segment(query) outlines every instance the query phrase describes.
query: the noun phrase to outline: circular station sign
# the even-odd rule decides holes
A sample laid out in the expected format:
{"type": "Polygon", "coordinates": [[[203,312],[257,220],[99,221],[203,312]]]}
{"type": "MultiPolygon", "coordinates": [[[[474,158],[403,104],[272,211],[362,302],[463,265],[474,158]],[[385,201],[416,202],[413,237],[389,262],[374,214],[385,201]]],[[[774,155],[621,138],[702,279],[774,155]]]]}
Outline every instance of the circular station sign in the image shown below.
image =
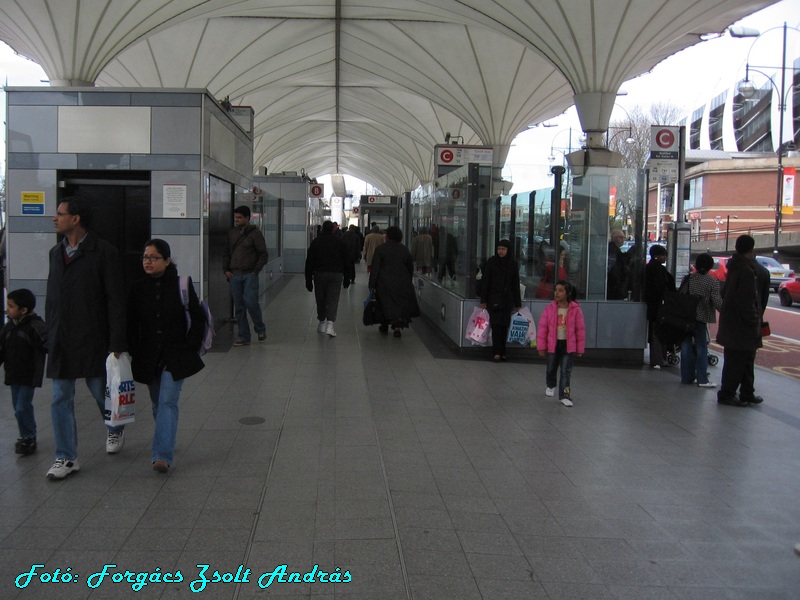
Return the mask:
{"type": "Polygon", "coordinates": [[[451,163],[455,157],[453,151],[449,149],[443,149],[440,153],[440,161],[443,163],[451,163]]]}
{"type": "Polygon", "coordinates": [[[675,136],[672,130],[668,129],[662,129],[657,132],[655,138],[656,144],[663,149],[671,149],[675,144],[675,136]]]}
{"type": "Polygon", "coordinates": [[[323,186],[319,184],[314,184],[310,186],[310,195],[313,197],[321,197],[323,194],[323,186]]]}

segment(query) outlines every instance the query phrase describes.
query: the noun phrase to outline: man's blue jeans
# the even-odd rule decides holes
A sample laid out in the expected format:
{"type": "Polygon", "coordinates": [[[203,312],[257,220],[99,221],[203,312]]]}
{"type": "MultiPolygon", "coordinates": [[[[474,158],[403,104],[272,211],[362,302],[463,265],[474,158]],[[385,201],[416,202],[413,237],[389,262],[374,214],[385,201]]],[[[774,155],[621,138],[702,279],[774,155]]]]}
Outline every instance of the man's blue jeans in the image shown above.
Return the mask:
{"type": "Polygon", "coordinates": [[[248,274],[232,275],[229,281],[230,289],[234,305],[234,311],[237,322],[238,333],[237,338],[248,343],[251,337],[250,327],[247,316],[248,312],[253,322],[253,327],[257,335],[266,332],[266,327],[263,321],[261,309],[259,303],[259,286],[257,274],[248,274]]]}
{"type": "MultiPolygon", "coordinates": [[[[55,457],[74,461],[77,457],[77,429],[74,408],[75,385],[76,379],[52,379],[53,400],[51,406],[51,418],[54,432],[55,444],[55,457]]],[[[105,397],[105,390],[106,382],[104,377],[85,378],[86,384],[97,404],[102,419],[104,419],[105,397]]],[[[111,427],[107,425],[108,431],[117,432],[124,430],[124,426],[111,427]]]]}
{"type": "Polygon", "coordinates": [[[171,373],[165,370],[148,385],[152,406],[152,412],[155,424],[152,446],[152,461],[162,460],[171,465],[173,461],[177,432],[179,411],[178,404],[181,390],[184,380],[174,380],[171,373]]]}
{"type": "Polygon", "coordinates": [[[37,431],[33,405],[34,387],[25,385],[19,385],[11,384],[11,390],[12,402],[18,424],[20,438],[27,438],[36,437],[37,431]]]}

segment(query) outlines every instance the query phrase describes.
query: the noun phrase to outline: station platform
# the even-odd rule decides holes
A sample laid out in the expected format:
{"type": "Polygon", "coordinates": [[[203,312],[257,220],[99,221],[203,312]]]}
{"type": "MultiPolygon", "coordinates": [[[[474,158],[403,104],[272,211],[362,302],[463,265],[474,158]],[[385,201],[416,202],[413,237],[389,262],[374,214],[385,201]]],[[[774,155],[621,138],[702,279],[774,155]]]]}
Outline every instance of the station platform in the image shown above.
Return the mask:
{"type": "Polygon", "coordinates": [[[25,458],[13,454],[17,430],[7,385],[0,393],[0,599],[241,598],[273,597],[321,600],[720,599],[786,600],[800,598],[800,559],[792,550],[800,538],[800,397],[797,380],[758,369],[755,385],[765,404],[751,409],[717,405],[715,391],[680,385],[676,369],[594,367],[575,362],[572,384],[574,407],[544,396],[544,363],[540,360],[500,362],[464,358],[447,346],[424,320],[416,320],[399,340],[360,323],[367,278],[362,263],[355,284],[342,292],[335,339],[317,333],[313,299],[300,275],[288,276],[268,291],[264,311],[269,332],[266,342],[230,349],[221,335],[202,372],[186,381],[182,394],[176,462],[168,475],[153,472],[150,462],[152,422],[146,388],[139,391],[139,418],[126,429],[125,447],[117,456],[105,453],[105,430],[85,386],[79,381],[77,403],[80,472],[56,483],[44,477],[53,460],[49,381],[36,393],[39,451],[25,458]]]}

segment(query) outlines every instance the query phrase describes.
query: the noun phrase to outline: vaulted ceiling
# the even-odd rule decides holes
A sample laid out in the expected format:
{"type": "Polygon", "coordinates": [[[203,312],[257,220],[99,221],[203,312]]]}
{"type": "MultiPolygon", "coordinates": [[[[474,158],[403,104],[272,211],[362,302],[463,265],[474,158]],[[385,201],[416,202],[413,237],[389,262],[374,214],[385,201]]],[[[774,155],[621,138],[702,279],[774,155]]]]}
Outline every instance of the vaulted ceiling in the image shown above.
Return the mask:
{"type": "Polygon", "coordinates": [[[53,85],[88,85],[126,87],[205,88],[218,99],[228,97],[233,105],[252,106],[255,112],[254,170],[266,165],[270,172],[305,170],[312,178],[336,172],[356,176],[386,193],[399,194],[433,178],[433,146],[444,141],[445,132],[464,137],[464,143],[495,146],[495,163],[503,164],[510,142],[527,126],[555,116],[573,104],[575,95],[590,92],[615,93],[624,81],[647,71],[669,55],[698,42],[701,34],[722,31],[733,22],[776,1],[767,0],[321,0],[0,0],[0,40],[41,65],[53,85]]]}

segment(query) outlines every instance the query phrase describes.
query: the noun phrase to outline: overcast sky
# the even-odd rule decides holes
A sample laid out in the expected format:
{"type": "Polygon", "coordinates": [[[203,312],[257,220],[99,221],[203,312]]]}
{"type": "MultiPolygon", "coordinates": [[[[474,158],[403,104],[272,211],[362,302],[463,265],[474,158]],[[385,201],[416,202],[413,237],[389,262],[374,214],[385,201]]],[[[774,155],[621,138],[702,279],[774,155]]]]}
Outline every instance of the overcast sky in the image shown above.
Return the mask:
{"type": "MultiPolygon", "coordinates": [[[[612,122],[626,120],[625,112],[641,106],[645,113],[653,103],[667,101],[689,112],[705,104],[718,93],[743,79],[748,58],[751,65],[775,66],[780,71],[781,61],[782,25],[800,28],[800,0],[784,0],[742,20],[738,24],[768,33],[759,38],[732,38],[727,34],[696,45],[668,58],[648,73],[627,82],[621,88],[617,106],[611,117],[612,122]]],[[[547,160],[551,146],[567,148],[570,135],[569,127],[573,128],[573,148],[579,145],[578,139],[581,134],[580,123],[573,107],[560,116],[549,121],[557,126],[548,128],[540,127],[524,132],[517,137],[507,159],[504,177],[514,182],[512,193],[522,192],[552,185],[552,179],[547,176],[550,166],[547,160]]],[[[787,37],[787,56],[800,56],[800,32],[789,30],[787,37]]],[[[753,73],[753,80],[759,85],[767,82],[753,73]]]]}
{"type": "MultiPolygon", "coordinates": [[[[750,64],[780,67],[781,26],[785,21],[791,27],[800,27],[800,0],[784,0],[742,20],[740,24],[763,32],[774,27],[779,28],[764,35],[755,42],[753,38],[735,39],[727,35],[698,44],[671,57],[655,67],[652,72],[625,83],[621,89],[627,94],[620,97],[617,103],[621,108],[612,113],[612,120],[624,120],[625,112],[639,106],[646,110],[653,102],[666,101],[681,106],[688,112],[704,104],[712,97],[744,76],[744,68],[749,52],[750,64]]],[[[513,193],[549,186],[547,174],[550,164],[547,160],[552,145],[563,147],[569,146],[569,127],[573,128],[573,147],[578,144],[580,124],[573,108],[550,121],[555,127],[539,127],[520,134],[515,140],[504,169],[504,176],[514,182],[513,193]]],[[[12,86],[42,85],[46,76],[38,65],[14,54],[8,46],[0,42],[0,82],[12,86]]],[[[800,32],[789,30],[789,56],[800,56],[800,32]]],[[[362,182],[348,176],[347,187],[357,195],[373,192],[362,182]]],[[[5,127],[0,142],[0,162],[5,169],[5,127]]],[[[0,110],[5,120],[5,94],[0,93],[0,110]]],[[[329,177],[325,193],[330,194],[329,177]]]]}

